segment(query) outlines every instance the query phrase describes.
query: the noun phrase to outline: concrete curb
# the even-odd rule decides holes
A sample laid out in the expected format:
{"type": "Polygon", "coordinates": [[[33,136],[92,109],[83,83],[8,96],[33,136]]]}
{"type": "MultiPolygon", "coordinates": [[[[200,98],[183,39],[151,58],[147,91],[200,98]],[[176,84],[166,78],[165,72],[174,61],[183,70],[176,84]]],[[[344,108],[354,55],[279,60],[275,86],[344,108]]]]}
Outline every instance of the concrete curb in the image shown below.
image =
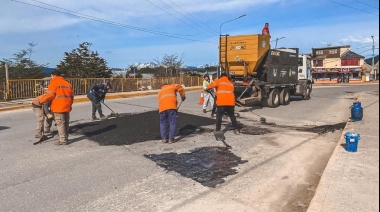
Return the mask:
{"type": "MultiPolygon", "coordinates": [[[[148,91],[139,91],[135,92],[117,93],[109,93],[106,98],[107,99],[112,99],[127,98],[138,97],[143,96],[154,95],[158,94],[159,90],[152,90],[148,91]]],[[[27,108],[31,108],[31,103],[26,103],[20,105],[5,107],[0,108],[0,112],[5,111],[21,109],[27,108]]],[[[76,96],[74,99],[74,103],[86,102],[91,101],[84,95],[79,95],[81,96],[76,96]]],[[[202,89],[201,85],[197,87],[187,87],[186,86],[185,91],[193,91],[202,90],[202,89]]]]}

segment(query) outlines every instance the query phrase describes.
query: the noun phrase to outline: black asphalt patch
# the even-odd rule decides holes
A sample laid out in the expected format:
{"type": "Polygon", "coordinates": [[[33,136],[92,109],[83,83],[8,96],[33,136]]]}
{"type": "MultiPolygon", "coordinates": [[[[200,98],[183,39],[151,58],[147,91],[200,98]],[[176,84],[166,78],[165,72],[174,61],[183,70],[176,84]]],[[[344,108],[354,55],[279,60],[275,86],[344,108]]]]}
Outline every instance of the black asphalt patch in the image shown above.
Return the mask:
{"type": "MultiPolygon", "coordinates": [[[[71,131],[77,134],[81,134],[98,143],[102,146],[115,145],[127,145],[135,143],[156,140],[161,140],[159,115],[158,111],[151,111],[138,114],[119,114],[119,117],[111,118],[99,121],[89,123],[79,124],[71,127],[71,131]]],[[[178,140],[197,134],[200,134],[208,131],[201,127],[204,126],[215,125],[215,120],[208,118],[179,112],[177,125],[178,127],[179,136],[178,140]]]]}
{"type": "Polygon", "coordinates": [[[216,185],[226,182],[223,178],[228,176],[237,174],[237,170],[235,168],[241,164],[248,162],[235,155],[227,149],[222,147],[206,147],[193,150],[191,153],[184,153],[180,154],[174,153],[169,153],[145,155],[145,156],[158,164],[161,167],[168,171],[173,171],[178,173],[182,176],[193,179],[194,181],[198,182],[204,186],[216,188],[216,185]]]}

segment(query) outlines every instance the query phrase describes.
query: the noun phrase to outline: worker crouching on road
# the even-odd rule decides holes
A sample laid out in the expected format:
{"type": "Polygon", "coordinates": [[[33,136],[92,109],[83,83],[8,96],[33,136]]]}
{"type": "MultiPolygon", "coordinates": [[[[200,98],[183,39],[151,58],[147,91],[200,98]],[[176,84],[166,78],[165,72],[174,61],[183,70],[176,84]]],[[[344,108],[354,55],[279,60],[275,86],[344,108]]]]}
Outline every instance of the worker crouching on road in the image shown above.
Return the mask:
{"type": "Polygon", "coordinates": [[[91,86],[88,94],[87,93],[87,97],[91,100],[92,104],[92,120],[98,120],[98,117],[97,119],[96,115],[97,110],[101,119],[105,118],[105,117],[102,111],[101,104],[102,103],[104,103],[104,100],[107,93],[111,88],[112,87],[109,81],[108,83],[104,83],[97,85],[93,85],[91,86]]]}
{"type": "Polygon", "coordinates": [[[177,125],[177,115],[178,111],[177,104],[178,106],[177,97],[177,91],[180,95],[183,102],[186,98],[184,89],[178,84],[173,84],[169,85],[167,84],[163,84],[158,94],[158,98],[160,118],[160,131],[163,144],[164,143],[175,143],[175,137],[177,125]]]}
{"type": "Polygon", "coordinates": [[[240,134],[236,118],[234,113],[235,105],[234,84],[230,81],[225,72],[222,72],[221,77],[215,81],[211,82],[207,89],[208,90],[216,88],[216,106],[217,104],[216,130],[217,132],[222,130],[221,129],[222,119],[224,114],[228,115],[232,123],[234,130],[233,130],[235,134],[240,134]]]}
{"type": "Polygon", "coordinates": [[[54,144],[59,145],[68,145],[68,140],[70,112],[72,110],[72,106],[74,98],[74,94],[73,92],[72,85],[62,77],[60,71],[56,70],[51,73],[51,80],[47,90],[47,93],[41,97],[41,103],[45,103],[51,100],[51,110],[54,114],[55,121],[57,125],[58,133],[59,137],[59,141],[54,144]]]}
{"type": "Polygon", "coordinates": [[[43,95],[37,97],[32,101],[32,105],[33,111],[35,114],[37,118],[37,125],[35,138],[42,138],[43,134],[43,132],[46,133],[51,133],[51,129],[53,118],[53,117],[49,110],[50,104],[51,102],[49,101],[44,104],[41,103],[40,99],[43,98],[43,95]],[[44,120],[46,120],[46,123],[44,123],[44,120]],[[45,115],[46,119],[44,117],[45,115]]]}

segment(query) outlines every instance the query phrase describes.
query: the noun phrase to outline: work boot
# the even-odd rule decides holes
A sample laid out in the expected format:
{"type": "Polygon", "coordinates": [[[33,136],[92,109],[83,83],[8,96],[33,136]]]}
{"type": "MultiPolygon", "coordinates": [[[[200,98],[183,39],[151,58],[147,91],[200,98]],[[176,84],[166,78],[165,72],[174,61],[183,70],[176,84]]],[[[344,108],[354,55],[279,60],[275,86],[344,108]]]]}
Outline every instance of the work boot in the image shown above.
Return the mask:
{"type": "Polygon", "coordinates": [[[239,135],[240,133],[239,129],[234,129],[233,131],[235,135],[239,135]]]}
{"type": "Polygon", "coordinates": [[[106,116],[101,113],[100,115],[100,119],[104,119],[106,116]]]}
{"type": "Polygon", "coordinates": [[[92,119],[93,121],[98,120],[100,120],[94,115],[93,114],[92,119]]]}
{"type": "Polygon", "coordinates": [[[162,139],[162,143],[168,143],[168,139],[162,139]]]}
{"type": "Polygon", "coordinates": [[[215,117],[215,113],[212,113],[211,116],[211,118],[214,118],[215,117]]]}
{"type": "Polygon", "coordinates": [[[37,134],[36,133],[35,138],[42,138],[43,135],[41,134],[37,134]]]}
{"type": "Polygon", "coordinates": [[[167,142],[171,143],[175,143],[177,141],[174,139],[169,139],[169,141],[167,142]]]}
{"type": "Polygon", "coordinates": [[[206,113],[207,112],[206,109],[203,109],[203,113],[206,113]]]}
{"type": "Polygon", "coordinates": [[[53,144],[60,146],[58,145],[67,145],[69,143],[65,142],[62,142],[58,141],[53,144]]]}

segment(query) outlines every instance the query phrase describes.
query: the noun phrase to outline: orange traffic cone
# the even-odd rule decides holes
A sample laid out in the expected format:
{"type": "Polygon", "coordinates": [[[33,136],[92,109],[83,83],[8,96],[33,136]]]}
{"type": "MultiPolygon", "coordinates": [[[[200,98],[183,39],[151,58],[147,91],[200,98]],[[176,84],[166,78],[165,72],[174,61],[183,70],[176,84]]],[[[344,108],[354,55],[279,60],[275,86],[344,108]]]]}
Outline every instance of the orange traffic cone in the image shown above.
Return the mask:
{"type": "Polygon", "coordinates": [[[200,100],[199,99],[199,104],[203,105],[204,101],[204,93],[202,90],[200,100]]]}

